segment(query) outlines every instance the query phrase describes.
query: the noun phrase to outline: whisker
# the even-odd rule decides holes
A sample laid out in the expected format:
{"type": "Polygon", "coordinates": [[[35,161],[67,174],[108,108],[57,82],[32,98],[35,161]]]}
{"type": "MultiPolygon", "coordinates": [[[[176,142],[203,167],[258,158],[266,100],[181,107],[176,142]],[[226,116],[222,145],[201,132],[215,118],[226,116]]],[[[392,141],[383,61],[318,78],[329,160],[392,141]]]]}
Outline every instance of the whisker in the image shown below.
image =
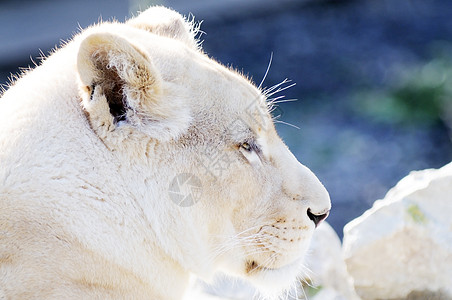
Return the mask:
{"type": "Polygon", "coordinates": [[[276,101],[280,99],[285,98],[285,95],[283,95],[273,98],[267,98],[267,104],[270,105],[274,104],[275,102],[276,101]]]}
{"type": "MultiPolygon", "coordinates": [[[[267,98],[272,96],[277,93],[281,92],[290,88],[296,85],[296,83],[292,83],[292,84],[282,87],[279,87],[275,90],[271,90],[269,94],[267,90],[267,94],[266,92],[265,95],[267,98]]],[[[289,82],[291,81],[287,81],[287,83],[289,82]]]]}
{"type": "Polygon", "coordinates": [[[260,90],[262,85],[266,78],[270,69],[272,63],[273,53],[274,52],[271,52],[270,59],[265,73],[263,78],[258,87],[259,91],[260,90]]]}
{"type": "Polygon", "coordinates": [[[247,256],[257,254],[263,254],[268,253],[273,251],[271,250],[260,249],[258,250],[250,251],[246,251],[244,254],[247,256]]]}
{"type": "Polygon", "coordinates": [[[307,277],[308,282],[306,282],[306,278],[299,278],[302,280],[307,284],[309,285],[309,282],[313,282],[312,281],[311,274],[313,274],[313,273],[308,267],[303,264],[299,267],[301,267],[302,276],[307,277]]]}
{"type": "MultiPolygon", "coordinates": [[[[246,237],[240,237],[240,234],[242,234],[247,231],[254,229],[252,228],[245,230],[242,232],[232,236],[226,238],[226,242],[219,245],[213,248],[213,253],[217,255],[217,253],[224,253],[236,247],[240,246],[243,241],[252,240],[254,235],[253,235],[246,237]]],[[[258,226],[254,227],[257,228],[258,226]]]]}
{"type": "MultiPolygon", "coordinates": [[[[268,110],[269,110],[269,113],[271,113],[276,110],[278,106],[274,105],[275,106],[271,106],[268,110]]],[[[272,116],[272,119],[276,118],[276,119],[280,117],[282,115],[280,114],[276,116],[272,116]]]]}
{"type": "Polygon", "coordinates": [[[289,300],[290,294],[290,289],[287,289],[285,292],[285,300],[289,300]]]}
{"type": "MultiPolygon", "coordinates": [[[[270,255],[264,262],[259,264],[262,268],[269,268],[270,264],[273,263],[276,258],[277,254],[278,253],[274,253],[270,255]]],[[[256,272],[257,269],[255,269],[251,271],[250,274],[254,272],[256,272]]]]}
{"type": "Polygon", "coordinates": [[[233,235],[213,235],[211,236],[218,237],[225,237],[229,238],[239,236],[247,232],[255,229],[258,228],[263,227],[260,225],[256,225],[252,227],[246,229],[241,232],[237,233],[233,235]]]}
{"type": "Polygon", "coordinates": [[[303,286],[301,285],[300,284],[300,288],[303,294],[304,299],[308,299],[308,297],[305,291],[303,286]]]}
{"type": "Polygon", "coordinates": [[[294,102],[299,100],[295,98],[290,98],[292,99],[285,99],[280,101],[276,101],[272,102],[272,104],[276,104],[288,102],[294,102]]]}
{"type": "Polygon", "coordinates": [[[297,126],[290,123],[285,122],[280,120],[272,120],[276,123],[279,123],[290,126],[299,130],[300,130],[300,127],[297,126]]]}
{"type": "Polygon", "coordinates": [[[265,88],[262,90],[262,94],[266,96],[267,96],[276,89],[277,89],[282,85],[291,82],[290,80],[286,78],[281,82],[272,86],[273,87],[265,88]]]}
{"type": "Polygon", "coordinates": [[[223,254],[236,248],[241,248],[247,246],[261,246],[266,245],[261,241],[262,235],[260,234],[253,234],[253,235],[241,237],[237,235],[235,235],[228,239],[226,243],[217,246],[212,249],[212,259],[214,259],[223,254]]]}
{"type": "MultiPolygon", "coordinates": [[[[258,242],[250,241],[246,243],[242,243],[238,242],[225,245],[219,249],[213,252],[214,257],[217,257],[236,248],[240,248],[254,246],[263,246],[267,245],[263,242],[258,242]]],[[[262,253],[270,251],[271,250],[253,249],[255,250],[251,249],[244,252],[245,255],[250,255],[254,253],[262,253]]]]}
{"type": "Polygon", "coordinates": [[[255,290],[253,297],[253,299],[260,300],[264,300],[264,297],[260,294],[258,290],[255,290]]]}
{"type": "MultiPolygon", "coordinates": [[[[293,288],[295,295],[295,299],[299,300],[297,299],[299,299],[298,292],[298,288],[299,284],[296,283],[298,282],[294,282],[293,287],[293,288]]],[[[305,299],[307,300],[306,296],[305,299]]]]}

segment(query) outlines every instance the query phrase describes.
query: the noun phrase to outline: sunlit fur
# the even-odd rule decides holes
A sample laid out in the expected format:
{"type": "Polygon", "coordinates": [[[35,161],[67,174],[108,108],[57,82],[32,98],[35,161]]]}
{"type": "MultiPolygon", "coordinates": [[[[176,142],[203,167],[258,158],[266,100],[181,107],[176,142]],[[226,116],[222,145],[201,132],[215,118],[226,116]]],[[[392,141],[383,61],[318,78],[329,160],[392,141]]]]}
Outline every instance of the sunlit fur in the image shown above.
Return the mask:
{"type": "Polygon", "coordinates": [[[283,84],[261,91],[240,74],[222,66],[202,53],[199,42],[193,37],[197,29],[175,12],[157,6],[148,10],[126,23],[101,23],[82,32],[33,70],[26,73],[5,92],[0,101],[0,298],[13,299],[180,299],[183,295],[190,273],[209,279],[217,270],[248,279],[268,295],[278,295],[293,286],[303,268],[303,259],[315,227],[306,213],[325,214],[330,208],[328,193],[310,170],[299,163],[277,135],[269,112],[274,94],[284,89],[283,84]],[[173,179],[180,173],[188,173],[200,179],[202,194],[191,206],[181,207],[171,201],[168,190],[173,179]],[[221,170],[210,164],[214,158],[222,164],[221,170]]]}

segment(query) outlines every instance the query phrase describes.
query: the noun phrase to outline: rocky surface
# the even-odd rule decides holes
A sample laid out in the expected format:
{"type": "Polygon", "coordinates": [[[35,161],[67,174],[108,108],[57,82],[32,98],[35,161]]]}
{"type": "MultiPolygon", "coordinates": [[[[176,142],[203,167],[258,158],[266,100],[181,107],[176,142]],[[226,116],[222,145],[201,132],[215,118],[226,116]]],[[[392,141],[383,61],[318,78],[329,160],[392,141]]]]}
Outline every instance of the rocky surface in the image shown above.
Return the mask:
{"type": "Polygon", "coordinates": [[[440,169],[435,169],[413,172],[398,183],[394,188],[389,191],[384,199],[375,202],[374,206],[360,217],[347,224],[344,229],[344,255],[349,273],[353,277],[356,290],[363,299],[436,299],[452,299],[452,219],[450,215],[452,208],[452,163],[440,169]]]}
{"type": "Polygon", "coordinates": [[[347,271],[345,263],[342,256],[342,246],[339,238],[332,227],[324,221],[316,230],[310,247],[309,254],[306,259],[307,264],[307,268],[311,270],[309,279],[314,288],[315,296],[310,298],[312,300],[338,300],[342,299],[347,300],[358,300],[359,298],[355,292],[352,280],[347,271]]]}

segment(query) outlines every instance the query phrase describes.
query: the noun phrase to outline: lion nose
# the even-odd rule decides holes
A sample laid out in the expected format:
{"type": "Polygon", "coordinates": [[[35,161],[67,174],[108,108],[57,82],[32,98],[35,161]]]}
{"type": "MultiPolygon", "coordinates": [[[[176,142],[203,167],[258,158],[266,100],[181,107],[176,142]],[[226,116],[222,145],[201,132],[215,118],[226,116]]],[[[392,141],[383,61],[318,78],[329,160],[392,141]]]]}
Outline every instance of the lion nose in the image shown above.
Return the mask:
{"type": "Polygon", "coordinates": [[[329,209],[326,213],[318,214],[313,214],[310,208],[308,208],[307,213],[308,216],[310,220],[312,220],[314,223],[316,228],[323,220],[324,220],[328,217],[329,213],[329,209]]]}

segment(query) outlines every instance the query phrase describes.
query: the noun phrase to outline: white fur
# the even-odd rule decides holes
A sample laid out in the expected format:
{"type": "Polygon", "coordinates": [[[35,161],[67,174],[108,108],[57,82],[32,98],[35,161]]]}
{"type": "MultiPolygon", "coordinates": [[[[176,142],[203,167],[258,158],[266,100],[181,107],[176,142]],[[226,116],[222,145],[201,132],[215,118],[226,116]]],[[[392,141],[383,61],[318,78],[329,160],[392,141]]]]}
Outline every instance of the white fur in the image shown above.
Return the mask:
{"type": "Polygon", "coordinates": [[[319,215],[331,209],[327,192],[312,172],[297,161],[277,135],[260,91],[240,75],[211,60],[199,50],[191,25],[175,12],[159,7],[152,8],[126,23],[103,23],[86,30],[12,85],[0,100],[0,294],[9,299],[82,299],[88,298],[143,299],[181,299],[191,273],[208,279],[218,269],[248,279],[275,292],[289,287],[294,281],[314,229],[314,224],[307,216],[307,208],[319,215]],[[174,177],[182,173],[191,173],[202,182],[202,195],[194,205],[182,208],[170,200],[168,189],[174,177]],[[206,157],[212,154],[228,159],[226,168],[219,173],[206,172],[206,157]],[[111,95],[121,95],[125,103],[124,116],[116,117],[110,113],[111,95]],[[254,140],[260,152],[244,154],[240,146],[246,140],[254,140]],[[118,83],[116,94],[108,93],[118,83]],[[206,148],[215,150],[207,155],[206,148]],[[258,108],[258,120],[253,106],[258,108]],[[234,123],[241,125],[231,130],[234,123]]]}

